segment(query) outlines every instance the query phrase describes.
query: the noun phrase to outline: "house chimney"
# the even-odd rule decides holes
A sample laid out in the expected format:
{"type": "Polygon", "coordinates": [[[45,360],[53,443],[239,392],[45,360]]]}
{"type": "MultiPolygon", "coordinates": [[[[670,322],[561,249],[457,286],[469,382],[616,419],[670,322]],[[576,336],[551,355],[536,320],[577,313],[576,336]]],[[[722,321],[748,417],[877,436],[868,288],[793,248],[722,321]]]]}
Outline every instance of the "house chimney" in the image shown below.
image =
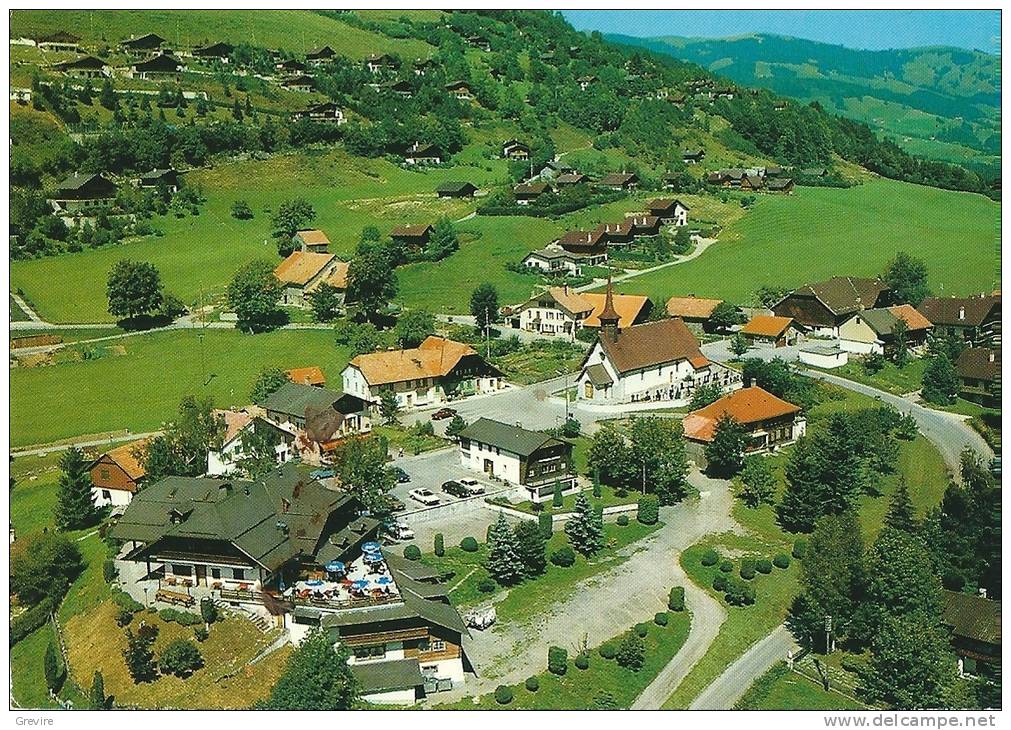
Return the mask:
{"type": "Polygon", "coordinates": [[[964,306],[960,306],[959,309],[958,314],[958,318],[960,321],[965,319],[965,310],[964,306]]]}

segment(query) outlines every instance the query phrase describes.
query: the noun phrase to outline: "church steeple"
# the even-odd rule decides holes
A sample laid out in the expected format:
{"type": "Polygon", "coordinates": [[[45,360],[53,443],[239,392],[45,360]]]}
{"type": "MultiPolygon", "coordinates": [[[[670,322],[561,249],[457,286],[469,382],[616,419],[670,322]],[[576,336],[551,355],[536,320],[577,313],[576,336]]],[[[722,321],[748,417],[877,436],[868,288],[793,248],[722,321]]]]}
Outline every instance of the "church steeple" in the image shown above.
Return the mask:
{"type": "Polygon", "coordinates": [[[599,317],[601,332],[603,335],[610,338],[612,342],[617,340],[619,332],[619,325],[620,317],[614,306],[613,299],[613,291],[611,275],[611,271],[609,267],[605,302],[604,307],[599,317]]]}

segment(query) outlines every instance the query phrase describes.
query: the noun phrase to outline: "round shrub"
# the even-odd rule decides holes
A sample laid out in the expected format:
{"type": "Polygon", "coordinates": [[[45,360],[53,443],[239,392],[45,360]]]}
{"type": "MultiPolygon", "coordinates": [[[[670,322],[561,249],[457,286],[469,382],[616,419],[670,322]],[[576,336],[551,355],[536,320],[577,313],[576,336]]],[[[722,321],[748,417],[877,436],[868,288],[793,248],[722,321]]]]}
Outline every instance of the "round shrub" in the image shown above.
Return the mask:
{"type": "Polygon", "coordinates": [[[629,523],[629,519],[626,514],[622,514],[618,516],[616,523],[620,526],[627,526],[629,523]]]}
{"type": "Polygon", "coordinates": [[[419,560],[421,557],[421,551],[418,546],[413,544],[409,544],[404,548],[403,553],[404,558],[411,560],[419,560]]]}
{"type": "Polygon", "coordinates": [[[589,658],[587,654],[581,653],[575,659],[574,663],[577,668],[581,670],[585,670],[589,668],[589,658]]]}
{"type": "Polygon", "coordinates": [[[668,625],[669,619],[668,613],[664,612],[660,612],[655,614],[654,621],[657,625],[663,627],[668,625]]]}
{"type": "Polygon", "coordinates": [[[645,495],[638,502],[637,519],[641,524],[650,525],[656,524],[659,518],[659,499],[654,495],[645,495]]]}
{"type": "Polygon", "coordinates": [[[444,537],[442,533],[437,533],[434,537],[434,554],[439,557],[443,557],[445,554],[444,537]]]}
{"type": "Polygon", "coordinates": [[[638,623],[634,628],[635,634],[641,638],[645,638],[648,634],[648,625],[645,623],[638,623]]]}
{"type": "Polygon", "coordinates": [[[669,595],[668,606],[669,610],[677,612],[683,611],[685,607],[685,591],[683,586],[677,586],[672,588],[669,595]]]}
{"type": "Polygon", "coordinates": [[[169,643],[161,655],[159,662],[160,671],[164,674],[173,674],[179,677],[187,677],[195,670],[203,666],[203,660],[199,650],[193,642],[183,639],[176,639],[169,643]]]}
{"type": "Polygon", "coordinates": [[[722,573],[715,574],[713,581],[712,586],[715,591],[722,592],[726,590],[727,580],[726,575],[722,573]]]}
{"type": "Polygon", "coordinates": [[[552,673],[560,676],[566,674],[568,665],[568,651],[562,647],[554,646],[548,647],[548,670],[552,673]]]}
{"type": "Polygon", "coordinates": [[[497,586],[495,580],[489,577],[487,577],[480,580],[476,586],[479,592],[486,593],[490,593],[496,590],[497,586]]]}
{"type": "Polygon", "coordinates": [[[803,559],[806,554],[807,548],[807,540],[800,538],[795,541],[792,552],[792,556],[797,559],[803,559]]]}
{"type": "Polygon", "coordinates": [[[733,565],[732,561],[728,560],[724,560],[720,563],[719,570],[724,573],[729,573],[733,571],[733,565]]]}
{"type": "Polygon", "coordinates": [[[208,637],[209,633],[205,627],[199,626],[194,629],[194,635],[195,639],[199,642],[205,641],[208,637]]]}
{"type": "Polygon", "coordinates": [[[575,554],[571,547],[563,545],[551,553],[550,559],[552,563],[560,567],[569,567],[573,565],[575,561],[575,554]]]}
{"type": "Polygon", "coordinates": [[[601,657],[609,660],[615,658],[617,651],[617,647],[611,642],[606,642],[601,645],[598,651],[601,657]]]}
{"type": "Polygon", "coordinates": [[[509,686],[501,685],[496,688],[494,695],[497,703],[504,705],[506,705],[512,702],[513,698],[513,691],[509,686]]]}
{"type": "Polygon", "coordinates": [[[740,576],[745,580],[750,580],[754,579],[756,572],[754,561],[746,562],[742,561],[740,572],[740,576]]]}
{"type": "Polygon", "coordinates": [[[791,562],[790,558],[787,554],[783,553],[779,553],[773,558],[773,563],[776,567],[781,569],[785,569],[789,567],[791,562]]]}
{"type": "Polygon", "coordinates": [[[755,565],[755,569],[760,573],[765,574],[771,574],[773,566],[771,560],[763,558],[756,561],[755,565]]]}
{"type": "Polygon", "coordinates": [[[132,622],[134,614],[129,610],[121,608],[117,614],[116,622],[118,626],[123,627],[128,626],[132,622]]]}
{"type": "Polygon", "coordinates": [[[702,554],[701,563],[704,566],[711,566],[716,565],[719,560],[719,557],[716,551],[712,549],[708,549],[702,554]]]}
{"type": "Polygon", "coordinates": [[[467,536],[462,539],[460,543],[460,547],[463,551],[471,553],[475,552],[480,548],[475,538],[471,536],[467,536]]]}
{"type": "Polygon", "coordinates": [[[539,679],[535,676],[531,676],[526,679],[524,684],[526,689],[531,692],[537,692],[539,689],[539,679]]]}

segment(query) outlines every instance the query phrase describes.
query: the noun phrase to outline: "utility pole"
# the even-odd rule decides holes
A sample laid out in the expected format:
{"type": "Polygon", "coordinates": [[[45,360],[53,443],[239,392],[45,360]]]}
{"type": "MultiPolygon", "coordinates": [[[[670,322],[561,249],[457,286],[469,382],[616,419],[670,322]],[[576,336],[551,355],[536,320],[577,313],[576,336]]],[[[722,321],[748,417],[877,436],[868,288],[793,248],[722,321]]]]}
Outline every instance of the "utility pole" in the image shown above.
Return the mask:
{"type": "Polygon", "coordinates": [[[831,634],[832,630],[832,615],[825,615],[825,631],[826,651],[826,655],[830,654],[832,650],[831,634]]]}

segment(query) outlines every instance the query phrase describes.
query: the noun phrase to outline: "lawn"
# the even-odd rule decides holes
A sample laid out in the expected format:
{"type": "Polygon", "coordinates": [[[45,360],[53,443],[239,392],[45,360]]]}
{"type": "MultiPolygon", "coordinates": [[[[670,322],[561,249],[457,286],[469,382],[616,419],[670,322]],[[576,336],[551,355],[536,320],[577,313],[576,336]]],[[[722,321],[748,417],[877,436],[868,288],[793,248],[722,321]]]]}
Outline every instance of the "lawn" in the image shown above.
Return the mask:
{"type": "Polygon", "coordinates": [[[567,672],[562,677],[546,671],[536,675],[540,688],[535,692],[528,691],[523,682],[513,686],[514,700],[507,705],[498,704],[492,692],[477,698],[466,698],[452,705],[437,705],[435,709],[485,709],[578,710],[597,709],[605,697],[613,702],[613,707],[627,709],[663,668],[678,652],[687,638],[691,620],[690,613],[668,613],[669,623],[665,628],[649,621],[647,635],[643,640],[646,648],[644,666],[635,672],[618,665],[616,661],[603,658],[597,651],[590,651],[589,666],[585,671],[574,666],[575,657],[571,655],[567,672]]]}
{"type": "Polygon", "coordinates": [[[339,383],[341,371],[350,357],[347,350],[335,346],[330,330],[284,330],[253,336],[229,329],[209,329],[202,332],[195,330],[162,331],[121,340],[122,349],[104,350],[104,357],[33,368],[16,368],[11,371],[11,445],[15,447],[49,442],[81,434],[101,433],[125,429],[140,433],[155,430],[174,414],[183,395],[210,395],[218,407],[242,406],[249,403],[249,391],[260,369],[271,366],[286,368],[319,364],[330,382],[339,383]],[[40,418],[39,414],[60,414],[59,418],[40,418]]]}
{"type": "Polygon", "coordinates": [[[718,244],[691,262],[637,277],[618,287],[628,293],[642,293],[661,299],[688,292],[745,303],[751,300],[756,289],[763,285],[792,287],[832,276],[868,276],[880,274],[896,252],[903,251],[927,261],[930,287],[947,295],[989,291],[999,286],[1000,205],[984,197],[877,178],[850,189],[799,188],[790,196],[760,195],[753,209],[727,229],[718,244]]]}
{"type": "Polygon", "coordinates": [[[922,378],[926,365],[926,359],[911,359],[904,367],[900,368],[892,361],[886,361],[883,368],[879,371],[872,374],[866,371],[862,362],[851,359],[846,365],[836,368],[822,371],[841,377],[861,383],[898,395],[903,395],[920,389],[922,382],[922,378]]]}
{"type": "Polygon", "coordinates": [[[821,685],[807,677],[791,670],[783,663],[779,663],[754,683],[734,708],[740,710],[817,710],[822,711],[867,709],[866,706],[847,696],[831,691],[826,692],[821,685]]]}
{"type": "Polygon", "coordinates": [[[18,457],[10,463],[10,475],[15,482],[10,495],[10,521],[19,539],[53,525],[53,509],[56,503],[56,487],[59,474],[58,462],[62,454],[58,452],[39,457],[34,454],[18,457]]]}
{"type": "MultiPolygon", "coordinates": [[[[552,501],[538,504],[537,508],[529,500],[517,503],[502,502],[511,508],[531,514],[537,514],[541,512],[552,514],[561,514],[572,512],[578,495],[573,493],[563,496],[562,506],[554,507],[552,501]]],[[[605,485],[601,487],[601,495],[599,499],[593,497],[591,489],[584,490],[585,495],[593,502],[602,503],[605,508],[614,506],[636,504],[641,496],[638,492],[626,492],[624,496],[618,496],[613,488],[605,485]]],[[[577,461],[577,472],[578,470],[578,462],[575,456],[573,461],[577,461]]],[[[588,438],[583,440],[588,442],[588,438]]]]}
{"type": "Polygon", "coordinates": [[[372,434],[385,437],[391,450],[403,448],[405,452],[417,454],[438,449],[449,447],[451,443],[445,439],[438,436],[425,434],[421,436],[416,436],[410,433],[409,429],[399,425],[391,426],[387,425],[373,426],[372,434]]]}
{"type": "MultiPolygon", "coordinates": [[[[501,370],[508,381],[517,384],[529,384],[555,378],[560,374],[572,373],[578,370],[586,354],[585,347],[562,339],[546,340],[542,339],[524,344],[517,350],[502,356],[492,357],[493,364],[501,370]]],[[[509,330],[503,330],[507,337],[509,330]]]]}

